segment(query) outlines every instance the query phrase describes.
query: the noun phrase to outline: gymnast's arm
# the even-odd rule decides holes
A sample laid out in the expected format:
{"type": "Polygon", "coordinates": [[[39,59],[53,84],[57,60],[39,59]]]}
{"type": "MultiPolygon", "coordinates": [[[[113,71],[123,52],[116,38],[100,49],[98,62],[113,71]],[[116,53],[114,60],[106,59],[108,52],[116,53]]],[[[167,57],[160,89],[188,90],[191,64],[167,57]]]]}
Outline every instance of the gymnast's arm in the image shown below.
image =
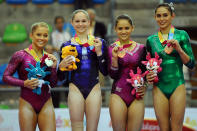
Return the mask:
{"type": "Polygon", "coordinates": [[[15,53],[14,54],[10,60],[6,69],[3,75],[3,81],[8,84],[15,86],[24,86],[24,80],[23,80],[13,77],[13,75],[19,68],[22,63],[23,58],[24,54],[20,51],[19,51],[15,53]]]}
{"type": "Polygon", "coordinates": [[[102,40],[102,55],[98,56],[97,55],[99,65],[99,69],[101,73],[105,76],[108,74],[107,67],[107,48],[105,40],[102,39],[101,42],[102,40]]]}

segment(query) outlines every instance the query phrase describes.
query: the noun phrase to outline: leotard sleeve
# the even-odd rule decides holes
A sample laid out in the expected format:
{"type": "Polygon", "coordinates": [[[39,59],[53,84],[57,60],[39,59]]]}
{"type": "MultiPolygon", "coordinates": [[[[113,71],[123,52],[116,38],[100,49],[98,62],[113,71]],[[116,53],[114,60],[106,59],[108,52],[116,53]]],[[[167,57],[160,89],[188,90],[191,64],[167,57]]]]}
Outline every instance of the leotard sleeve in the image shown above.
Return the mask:
{"type": "Polygon", "coordinates": [[[193,69],[195,65],[195,60],[192,50],[191,45],[189,41],[190,39],[187,33],[188,32],[183,31],[181,37],[181,39],[180,44],[185,53],[190,57],[190,58],[189,62],[185,64],[188,68],[193,69]]]}
{"type": "Polygon", "coordinates": [[[14,54],[11,58],[5,71],[3,77],[3,81],[8,84],[15,86],[24,86],[24,80],[23,80],[13,77],[13,75],[19,68],[22,63],[24,54],[22,51],[19,51],[15,53],[14,54]]]}

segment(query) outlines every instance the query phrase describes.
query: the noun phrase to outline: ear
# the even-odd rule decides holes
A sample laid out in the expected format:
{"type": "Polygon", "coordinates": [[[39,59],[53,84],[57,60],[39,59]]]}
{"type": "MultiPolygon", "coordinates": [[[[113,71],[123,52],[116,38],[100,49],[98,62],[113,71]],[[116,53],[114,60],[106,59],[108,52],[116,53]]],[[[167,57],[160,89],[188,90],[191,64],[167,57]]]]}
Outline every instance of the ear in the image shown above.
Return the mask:
{"type": "Polygon", "coordinates": [[[134,31],[135,27],[136,26],[132,25],[132,33],[134,31]]]}
{"type": "Polygon", "coordinates": [[[163,63],[162,62],[162,59],[159,59],[159,64],[163,63]]]}
{"type": "Polygon", "coordinates": [[[141,61],[142,64],[147,65],[148,61],[141,61]]]}
{"type": "Polygon", "coordinates": [[[131,79],[127,79],[126,78],[127,82],[131,83],[131,79]]]}
{"type": "Polygon", "coordinates": [[[29,67],[32,69],[35,68],[32,64],[29,63],[29,67]]]}
{"type": "Polygon", "coordinates": [[[35,66],[40,68],[40,64],[39,60],[36,64],[37,65],[35,66]]]}
{"type": "Polygon", "coordinates": [[[158,56],[157,52],[155,52],[155,58],[158,59],[159,59],[159,54],[158,56]]]}
{"type": "Polygon", "coordinates": [[[174,19],[176,15],[175,14],[173,11],[172,16],[172,21],[174,19]]]}
{"type": "Polygon", "coordinates": [[[134,75],[133,70],[130,70],[129,76],[130,75],[132,77],[134,75]]]}
{"type": "Polygon", "coordinates": [[[32,40],[33,37],[33,35],[32,31],[29,35],[29,36],[32,40]]]}
{"type": "Polygon", "coordinates": [[[149,60],[151,59],[151,56],[149,51],[146,56],[146,59],[149,60]]]}
{"type": "Polygon", "coordinates": [[[46,75],[51,74],[51,72],[47,71],[46,72],[45,71],[46,75]]]}
{"type": "Polygon", "coordinates": [[[25,68],[26,71],[30,72],[31,70],[29,68],[25,68]]]}
{"type": "Polygon", "coordinates": [[[45,66],[41,69],[44,70],[48,67],[46,66],[45,66]]]}
{"type": "Polygon", "coordinates": [[[137,69],[137,74],[141,74],[141,70],[138,66],[137,69]]]}

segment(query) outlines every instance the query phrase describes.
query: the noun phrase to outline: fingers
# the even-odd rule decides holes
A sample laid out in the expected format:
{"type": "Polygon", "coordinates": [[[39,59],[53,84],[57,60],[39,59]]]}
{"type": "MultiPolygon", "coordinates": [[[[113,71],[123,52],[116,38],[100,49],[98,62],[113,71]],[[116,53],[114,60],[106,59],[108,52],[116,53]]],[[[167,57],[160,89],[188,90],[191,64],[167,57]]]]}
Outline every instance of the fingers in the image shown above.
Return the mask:
{"type": "Polygon", "coordinates": [[[56,67],[57,63],[57,59],[54,55],[50,54],[48,54],[48,59],[53,61],[53,65],[52,66],[53,68],[56,67]]]}
{"type": "Polygon", "coordinates": [[[102,43],[100,39],[98,38],[96,38],[94,39],[95,45],[101,45],[102,43]]]}
{"type": "Polygon", "coordinates": [[[48,54],[49,59],[53,61],[53,62],[57,61],[57,59],[54,55],[50,54],[48,54]]]}
{"type": "Polygon", "coordinates": [[[145,89],[146,91],[145,87],[141,87],[137,89],[136,92],[137,92],[139,96],[143,98],[145,94],[145,89]]]}
{"type": "Polygon", "coordinates": [[[113,57],[117,57],[118,55],[118,51],[120,49],[116,46],[112,49],[112,53],[113,57]]]}
{"type": "Polygon", "coordinates": [[[34,79],[30,80],[25,80],[24,85],[26,87],[32,89],[36,89],[34,88],[38,87],[39,83],[38,79],[34,79]]]}
{"type": "Polygon", "coordinates": [[[60,62],[59,67],[60,68],[64,68],[65,66],[65,68],[72,64],[73,60],[74,61],[72,56],[68,56],[66,57],[60,62]]]}
{"type": "Polygon", "coordinates": [[[155,77],[158,75],[153,72],[151,70],[146,76],[146,78],[149,84],[152,84],[152,82],[155,78],[155,77]]]}

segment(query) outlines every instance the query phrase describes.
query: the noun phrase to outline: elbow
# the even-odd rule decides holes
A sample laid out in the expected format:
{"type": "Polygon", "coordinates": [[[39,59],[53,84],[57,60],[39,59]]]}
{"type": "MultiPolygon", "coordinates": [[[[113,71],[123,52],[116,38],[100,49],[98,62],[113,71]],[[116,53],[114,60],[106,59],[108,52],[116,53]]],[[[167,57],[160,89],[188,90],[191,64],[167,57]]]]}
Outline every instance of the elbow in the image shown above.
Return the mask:
{"type": "Polygon", "coordinates": [[[4,83],[7,83],[7,78],[4,74],[2,80],[4,83]]]}
{"type": "Polygon", "coordinates": [[[185,65],[189,68],[189,69],[194,70],[195,66],[195,60],[190,59],[185,65]]]}

